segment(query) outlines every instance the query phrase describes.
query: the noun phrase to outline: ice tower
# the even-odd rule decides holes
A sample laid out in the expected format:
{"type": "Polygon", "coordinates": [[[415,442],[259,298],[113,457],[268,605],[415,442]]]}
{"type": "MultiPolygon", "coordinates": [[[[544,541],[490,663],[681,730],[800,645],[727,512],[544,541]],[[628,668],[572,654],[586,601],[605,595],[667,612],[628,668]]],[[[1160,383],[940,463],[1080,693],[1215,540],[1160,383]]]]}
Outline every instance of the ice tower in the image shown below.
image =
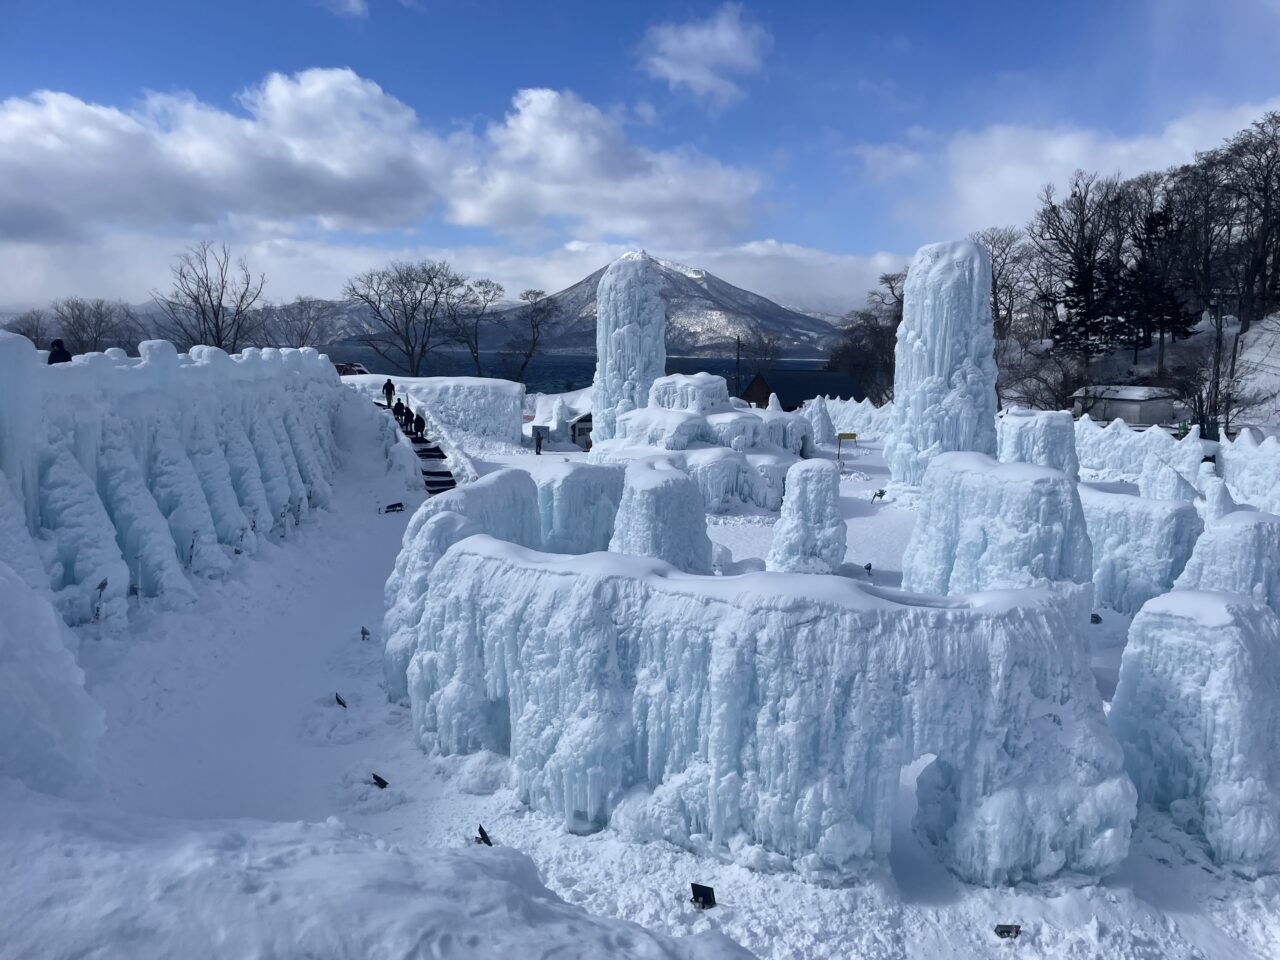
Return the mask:
{"type": "Polygon", "coordinates": [[[659,287],[659,273],[655,262],[645,253],[629,252],[610,265],[600,280],[597,296],[597,365],[592,394],[592,442],[613,439],[619,415],[646,406],[652,382],[665,374],[665,336],[666,314],[659,287]]]}
{"type": "Polygon", "coordinates": [[[894,424],[885,451],[893,482],[918,487],[930,460],[937,454],[954,451],[973,451],[990,455],[996,454],[994,338],[990,306],[991,272],[989,257],[981,247],[967,240],[922,246],[915,256],[906,277],[903,320],[898,330],[895,355],[894,424]]]}

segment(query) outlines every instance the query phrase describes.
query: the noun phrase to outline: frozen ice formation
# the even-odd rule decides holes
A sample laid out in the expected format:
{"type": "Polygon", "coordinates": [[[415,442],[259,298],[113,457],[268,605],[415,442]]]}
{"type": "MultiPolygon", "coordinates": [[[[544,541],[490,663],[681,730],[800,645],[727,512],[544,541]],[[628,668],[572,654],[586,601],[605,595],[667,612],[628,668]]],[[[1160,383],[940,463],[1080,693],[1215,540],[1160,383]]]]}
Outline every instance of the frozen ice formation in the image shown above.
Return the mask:
{"type": "Polygon", "coordinates": [[[859,434],[860,439],[873,439],[887,436],[891,433],[894,419],[894,409],[892,400],[877,408],[869,399],[855,401],[845,399],[829,400],[826,404],[835,428],[839,432],[851,432],[859,434]]]}
{"type": "Polygon", "coordinates": [[[1260,442],[1251,430],[1241,430],[1234,441],[1224,439],[1218,444],[1217,461],[1222,476],[1238,499],[1272,513],[1280,514],[1280,483],[1276,482],[1280,474],[1280,439],[1270,435],[1260,442]]]}
{"type": "Polygon", "coordinates": [[[592,393],[592,443],[613,438],[616,433],[618,415],[646,406],[652,382],[665,375],[665,343],[666,313],[660,290],[660,273],[657,264],[645,254],[631,252],[613,262],[601,278],[597,292],[597,364],[592,393]]]}
{"type": "Polygon", "coordinates": [[[944,862],[961,878],[984,885],[1048,879],[1062,872],[1095,878],[1113,870],[1126,855],[1136,800],[1080,643],[1063,641],[1075,630],[1056,591],[1030,590],[943,601],[865,587],[843,578],[761,573],[725,578],[688,576],[657,560],[606,554],[570,557],[537,553],[482,536],[456,544],[437,564],[428,587],[408,675],[413,727],[424,748],[451,755],[486,750],[509,756],[519,797],[574,831],[591,832],[611,823],[627,837],[730,850],[746,862],[789,863],[808,876],[841,880],[888,856],[902,767],[919,756],[937,756],[921,776],[918,828],[935,843],[944,862]]]}
{"type": "Polygon", "coordinates": [[[219,576],[230,570],[235,554],[253,550],[261,536],[285,536],[313,509],[327,505],[335,467],[335,420],[348,397],[327,360],[313,350],[247,350],[235,359],[214,348],[196,347],[184,356],[163,340],[143,342],[135,359],[119,351],[80,355],[71,363],[45,367],[26,339],[0,332],[0,531],[0,560],[14,567],[36,592],[48,592],[68,624],[96,621],[109,630],[123,624],[130,594],[176,603],[195,595],[187,576],[219,576]]]}
{"type": "Polygon", "coordinates": [[[814,443],[823,444],[833,444],[837,440],[835,428],[828,407],[828,403],[825,397],[819,395],[805,404],[803,411],[811,426],[814,443]]]}
{"type": "Polygon", "coordinates": [[[845,560],[847,528],[839,505],[839,470],[832,461],[815,459],[798,462],[788,470],[780,518],[773,528],[772,540],[766,563],[767,570],[828,575],[838,569],[845,560]]]}
{"type": "Polygon", "coordinates": [[[1126,615],[1133,615],[1150,599],[1169,591],[1186,566],[1202,530],[1202,523],[1193,504],[1178,500],[1152,500],[1129,494],[1108,491],[1083,482],[1078,489],[1093,550],[1093,579],[1097,606],[1110,608],[1126,615]]]}
{"type": "Polygon", "coordinates": [[[1199,500],[1201,495],[1192,480],[1198,476],[1198,471],[1185,476],[1159,453],[1150,449],[1143,461],[1142,469],[1137,479],[1139,494],[1144,498],[1160,500],[1180,500],[1192,502],[1199,500]]]}
{"type": "Polygon", "coordinates": [[[1204,443],[1200,440],[1198,427],[1194,427],[1180,441],[1158,425],[1139,431],[1133,430],[1122,419],[1115,419],[1102,428],[1086,414],[1076,420],[1076,448],[1080,465],[1102,480],[1135,479],[1143,472],[1143,465],[1149,453],[1153,453],[1187,479],[1196,478],[1204,453],[1204,443]]]}
{"type": "MultiPolygon", "coordinates": [[[[523,384],[502,379],[485,377],[410,377],[390,376],[399,397],[406,398],[415,412],[423,410],[447,433],[488,439],[513,444],[520,444],[525,391],[523,384]]],[[[355,375],[341,378],[344,385],[354,388],[372,400],[383,401],[382,389],[388,377],[381,375],[355,375]]]]}
{"type": "Polygon", "coordinates": [[[1178,590],[1216,591],[1239,594],[1250,597],[1280,612],[1280,516],[1248,509],[1238,509],[1206,525],[1175,585],[1178,590]]]}
{"type": "Polygon", "coordinates": [[[904,292],[904,315],[896,337],[893,434],[885,443],[885,456],[894,482],[910,486],[920,485],[931,458],[950,451],[972,451],[992,455],[996,453],[995,415],[996,411],[993,325],[990,307],[991,267],[987,252],[968,240],[922,246],[908,269],[904,292]]]}
{"type": "Polygon", "coordinates": [[[609,544],[609,552],[660,559],[685,572],[703,574],[712,573],[711,542],[707,534],[702,497],[695,482],[683,471],[662,460],[644,460],[632,463],[626,469],[621,501],[615,518],[613,535],[609,544]]]}
{"type": "Polygon", "coordinates": [[[46,595],[38,594],[8,565],[0,561],[0,694],[0,781],[11,777],[38,791],[73,797],[89,796],[101,786],[97,763],[97,742],[106,726],[103,712],[84,690],[84,677],[70,650],[74,642],[46,595]]]}
{"type": "MultiPolygon", "coordinates": [[[[1196,503],[1206,524],[1218,520],[1239,508],[1232,496],[1225,480],[1209,472],[1201,477],[1199,486],[1203,499],[1196,503]]],[[[1204,464],[1211,468],[1212,464],[1204,464]]]]}
{"type": "Polygon", "coordinates": [[[564,462],[543,466],[535,473],[542,545],[547,552],[576,554],[607,550],[614,531],[614,522],[622,497],[625,468],[619,466],[564,462]]]}
{"type": "Polygon", "coordinates": [[[1179,591],[1150,600],[1133,621],[1124,652],[1110,718],[1141,801],[1171,813],[1178,820],[1203,834],[1215,861],[1249,873],[1280,870],[1280,681],[1280,622],[1272,609],[1245,597],[1213,592],[1179,591]]]}
{"type": "Polygon", "coordinates": [[[388,697],[394,702],[407,697],[405,673],[415,642],[427,589],[434,566],[453,544],[476,533],[485,533],[523,546],[536,547],[541,544],[538,489],[528,472],[506,468],[489,474],[474,482],[460,486],[424,501],[411,518],[402,539],[402,546],[384,588],[385,610],[382,635],[384,639],[384,673],[388,697]]]}
{"type": "Polygon", "coordinates": [[[1080,475],[1075,445],[1075,423],[1068,411],[1045,411],[1010,408],[998,420],[998,460],[1008,463],[1019,462],[1040,465],[1059,470],[1074,480],[1080,475]]]}
{"type": "Polygon", "coordinates": [[[1058,470],[1022,463],[1003,464],[978,453],[946,453],[933,458],[924,474],[918,518],[903,559],[903,587],[916,592],[952,595],[999,588],[1022,587],[1047,581],[1090,582],[1092,574],[1092,550],[1075,482],[1058,470]]]}
{"type": "Polygon", "coordinates": [[[654,380],[649,390],[648,407],[687,411],[696,414],[723,412],[731,409],[726,379],[702,371],[691,375],[677,374],[662,376],[654,380]]]}

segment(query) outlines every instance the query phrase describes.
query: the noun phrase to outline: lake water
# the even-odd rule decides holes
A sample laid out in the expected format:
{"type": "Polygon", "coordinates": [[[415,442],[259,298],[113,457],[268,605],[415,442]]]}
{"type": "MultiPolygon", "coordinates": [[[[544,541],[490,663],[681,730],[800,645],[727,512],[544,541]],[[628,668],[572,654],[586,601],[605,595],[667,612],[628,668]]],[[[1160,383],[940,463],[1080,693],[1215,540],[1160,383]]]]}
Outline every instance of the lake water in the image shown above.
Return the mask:
{"type": "MultiPolygon", "coordinates": [[[[524,378],[528,392],[555,393],[578,389],[590,385],[595,374],[596,359],[595,355],[547,354],[533,358],[524,378]]],[[[755,371],[754,367],[744,361],[740,369],[740,385],[735,390],[735,361],[731,358],[699,357],[667,357],[667,373],[693,373],[703,371],[725,377],[731,391],[736,395],[746,387],[755,371]]],[[[475,367],[469,353],[442,350],[430,353],[423,371],[424,376],[475,376],[475,367]]],[[[361,345],[335,344],[323,349],[334,362],[361,362],[371,373],[393,375],[399,372],[369,348],[361,345]]],[[[771,368],[795,370],[819,370],[825,368],[825,359],[787,359],[772,362],[771,368]]],[[[501,376],[501,361],[497,354],[481,354],[481,364],[484,376],[501,376]]]]}

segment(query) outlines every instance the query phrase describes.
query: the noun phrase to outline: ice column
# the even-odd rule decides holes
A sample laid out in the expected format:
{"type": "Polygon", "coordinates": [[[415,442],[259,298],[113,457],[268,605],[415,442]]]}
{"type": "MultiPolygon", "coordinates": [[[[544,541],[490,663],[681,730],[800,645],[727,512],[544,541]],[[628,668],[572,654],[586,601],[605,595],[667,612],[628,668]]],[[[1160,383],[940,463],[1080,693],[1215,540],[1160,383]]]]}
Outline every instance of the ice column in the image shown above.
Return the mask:
{"type": "Polygon", "coordinates": [[[1072,415],[1066,411],[1035,411],[1012,408],[1005,411],[998,424],[998,459],[1002,462],[1023,462],[1049,467],[1063,472],[1073,479],[1078,479],[1079,469],[1075,441],[1075,425],[1072,415]]]}
{"type": "Polygon", "coordinates": [[[898,330],[895,354],[894,425],[885,452],[893,481],[910,486],[919,485],[930,460],[939,453],[968,450],[992,455],[996,454],[994,341],[990,304],[991,270],[988,256],[981,247],[967,240],[922,246],[909,268],[904,291],[904,318],[898,330]]]}
{"type": "Polygon", "coordinates": [[[1205,836],[1214,860],[1250,873],[1274,870],[1280,865],[1280,762],[1274,746],[1280,742],[1280,622],[1270,608],[1241,596],[1186,591],[1170,593],[1148,602],[1132,623],[1109,720],[1125,752],[1127,766],[1143,802],[1172,813],[1205,836]]]}
{"type": "Polygon", "coordinates": [[[697,486],[689,475],[665,462],[639,461],[627,467],[621,502],[615,519],[613,535],[609,547],[610,552],[659,558],[685,572],[710,575],[712,571],[711,542],[707,534],[703,501],[697,486]]]}
{"type": "Polygon", "coordinates": [[[615,437],[618,415],[645,406],[653,380],[665,374],[665,344],[666,310],[660,294],[659,273],[653,260],[643,253],[630,252],[611,264],[601,279],[597,294],[597,367],[592,392],[593,443],[615,437]]]}
{"type": "Polygon", "coordinates": [[[846,526],[839,507],[839,472],[833,461],[813,459],[801,461],[791,466],[787,473],[780,519],[774,528],[772,541],[766,564],[767,570],[828,575],[843,564],[846,547],[846,526]]]}

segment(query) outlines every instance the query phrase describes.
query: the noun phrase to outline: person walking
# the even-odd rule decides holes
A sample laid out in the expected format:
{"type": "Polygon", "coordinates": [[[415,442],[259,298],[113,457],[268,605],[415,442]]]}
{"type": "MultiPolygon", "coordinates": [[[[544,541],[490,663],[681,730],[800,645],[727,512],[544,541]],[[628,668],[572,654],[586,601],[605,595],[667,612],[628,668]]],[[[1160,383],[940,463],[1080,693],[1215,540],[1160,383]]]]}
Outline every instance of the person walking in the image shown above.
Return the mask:
{"type": "Polygon", "coordinates": [[[416,438],[420,440],[424,438],[424,434],[426,422],[420,411],[414,416],[414,434],[416,438]]]}
{"type": "Polygon", "coordinates": [[[534,435],[535,455],[541,455],[543,443],[543,431],[535,426],[533,430],[534,435]]]}
{"type": "Polygon", "coordinates": [[[395,393],[395,388],[393,383],[389,377],[382,387],[382,392],[386,400],[386,405],[389,409],[392,405],[393,398],[395,393]]]}
{"type": "Polygon", "coordinates": [[[404,419],[405,406],[401,400],[397,399],[392,410],[394,416],[398,424],[403,425],[404,419]]]}
{"type": "Polygon", "coordinates": [[[51,343],[47,364],[50,365],[69,362],[72,360],[72,355],[65,347],[62,339],[54,339],[51,343]]]}

